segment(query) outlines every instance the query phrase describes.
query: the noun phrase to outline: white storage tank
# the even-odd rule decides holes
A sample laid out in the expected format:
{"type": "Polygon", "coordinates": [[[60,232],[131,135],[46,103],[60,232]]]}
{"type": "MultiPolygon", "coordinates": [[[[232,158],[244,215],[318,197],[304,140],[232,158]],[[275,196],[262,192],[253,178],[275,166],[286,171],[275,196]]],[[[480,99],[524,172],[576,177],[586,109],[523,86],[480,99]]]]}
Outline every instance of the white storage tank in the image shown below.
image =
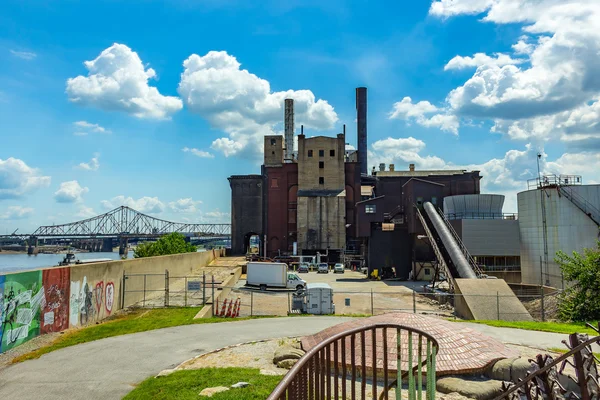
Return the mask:
{"type": "MultiPolygon", "coordinates": [[[[523,283],[539,285],[541,283],[562,289],[563,285],[560,267],[555,261],[557,251],[561,250],[569,255],[574,251],[581,253],[586,248],[595,248],[600,233],[599,226],[593,219],[598,217],[594,214],[587,215],[579,206],[577,202],[571,200],[561,192],[560,186],[555,184],[556,180],[551,180],[543,192],[539,188],[518,193],[517,197],[518,201],[519,223],[521,242],[521,267],[523,283]],[[547,231],[548,265],[544,265],[544,241],[542,203],[544,197],[547,231]],[[542,269],[540,269],[540,258],[542,258],[542,269]]],[[[576,185],[565,185],[561,179],[562,187],[578,199],[585,202],[592,210],[600,210],[600,185],[581,185],[581,178],[576,185]]]]}
{"type": "Polygon", "coordinates": [[[322,283],[309,283],[307,286],[306,300],[307,312],[311,314],[323,315],[326,314],[335,314],[335,306],[333,300],[333,291],[329,284],[322,283]]]}

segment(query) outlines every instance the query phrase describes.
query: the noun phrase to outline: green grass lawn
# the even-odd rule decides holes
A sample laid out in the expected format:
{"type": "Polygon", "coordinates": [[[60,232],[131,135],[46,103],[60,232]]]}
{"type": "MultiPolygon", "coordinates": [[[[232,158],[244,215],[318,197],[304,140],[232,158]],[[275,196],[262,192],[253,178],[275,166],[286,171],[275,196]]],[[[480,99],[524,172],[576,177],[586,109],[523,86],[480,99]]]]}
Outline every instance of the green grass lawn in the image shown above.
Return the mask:
{"type": "MultiPolygon", "coordinates": [[[[582,323],[567,323],[547,322],[525,321],[508,321],[486,320],[476,320],[468,321],[460,321],[463,322],[469,322],[483,324],[496,327],[504,327],[538,331],[569,334],[577,332],[578,333],[586,333],[595,336],[599,334],[582,323]]],[[[592,325],[596,324],[594,321],[592,325]]]]}
{"type": "Polygon", "coordinates": [[[37,358],[44,354],[63,348],[100,339],[132,333],[141,332],[157,329],[183,325],[227,322],[245,320],[251,318],[211,318],[193,319],[202,307],[189,307],[187,308],[174,308],[140,309],[115,317],[100,324],[66,332],[49,345],[17,357],[11,361],[14,363],[37,358]]]}
{"type": "Polygon", "coordinates": [[[225,392],[215,394],[210,398],[216,400],[224,400],[228,399],[235,400],[265,400],[282,378],[280,376],[272,376],[260,375],[259,369],[241,368],[202,368],[204,369],[178,371],[166,376],[157,378],[153,377],[146,379],[124,398],[128,400],[141,399],[200,399],[199,394],[204,388],[222,386],[228,387],[239,382],[246,382],[250,383],[249,387],[232,389],[225,392]]]}

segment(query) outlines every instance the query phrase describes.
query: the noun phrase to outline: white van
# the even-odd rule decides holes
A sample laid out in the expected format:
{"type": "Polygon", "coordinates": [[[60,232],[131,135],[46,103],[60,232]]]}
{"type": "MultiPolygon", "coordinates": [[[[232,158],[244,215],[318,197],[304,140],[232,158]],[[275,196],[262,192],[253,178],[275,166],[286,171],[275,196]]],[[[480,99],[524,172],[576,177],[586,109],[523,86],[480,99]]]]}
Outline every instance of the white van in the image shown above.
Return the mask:
{"type": "Polygon", "coordinates": [[[305,288],[306,282],[299,277],[295,272],[288,272],[288,266],[284,263],[260,262],[249,262],[247,266],[247,276],[246,285],[251,286],[258,286],[263,291],[270,287],[295,289],[297,290],[305,288]]]}

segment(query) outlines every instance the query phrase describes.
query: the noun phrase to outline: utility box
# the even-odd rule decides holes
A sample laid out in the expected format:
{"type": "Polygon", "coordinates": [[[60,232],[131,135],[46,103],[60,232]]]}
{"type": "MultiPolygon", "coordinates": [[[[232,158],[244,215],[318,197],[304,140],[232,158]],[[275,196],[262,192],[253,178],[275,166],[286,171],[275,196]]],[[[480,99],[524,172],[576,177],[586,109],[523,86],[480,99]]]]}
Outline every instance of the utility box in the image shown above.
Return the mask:
{"type": "Polygon", "coordinates": [[[328,284],[322,283],[308,283],[306,289],[306,304],[307,312],[311,314],[321,315],[326,314],[335,314],[335,305],[333,299],[333,290],[328,284]]]}

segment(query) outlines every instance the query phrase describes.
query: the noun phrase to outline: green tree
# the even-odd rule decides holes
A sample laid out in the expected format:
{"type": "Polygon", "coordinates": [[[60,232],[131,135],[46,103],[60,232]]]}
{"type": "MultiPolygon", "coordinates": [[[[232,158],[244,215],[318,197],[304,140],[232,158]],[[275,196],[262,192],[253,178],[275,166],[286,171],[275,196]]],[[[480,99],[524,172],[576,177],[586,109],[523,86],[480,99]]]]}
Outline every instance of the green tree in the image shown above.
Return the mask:
{"type": "Polygon", "coordinates": [[[581,321],[600,320],[600,240],[595,249],[584,249],[583,254],[575,252],[570,256],[561,251],[558,252],[555,260],[560,265],[564,278],[569,284],[561,295],[558,306],[559,308],[559,316],[562,320],[581,321]]]}
{"type": "Polygon", "coordinates": [[[197,247],[185,241],[184,235],[177,233],[172,233],[161,237],[157,242],[149,242],[138,245],[134,252],[134,258],[150,257],[191,252],[197,252],[197,247]]]}

